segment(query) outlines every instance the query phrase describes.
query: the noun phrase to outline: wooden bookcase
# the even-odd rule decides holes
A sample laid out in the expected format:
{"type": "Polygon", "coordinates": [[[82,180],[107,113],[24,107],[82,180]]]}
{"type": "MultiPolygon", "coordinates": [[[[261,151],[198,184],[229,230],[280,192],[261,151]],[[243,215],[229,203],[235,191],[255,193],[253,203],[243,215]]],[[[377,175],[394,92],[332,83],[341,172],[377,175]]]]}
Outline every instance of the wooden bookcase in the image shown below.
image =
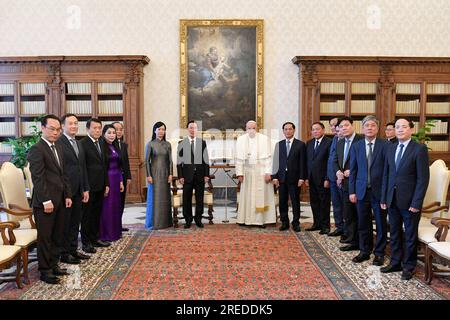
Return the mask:
{"type": "Polygon", "coordinates": [[[97,117],[102,121],[103,125],[115,121],[123,122],[125,129],[125,139],[129,146],[129,152],[131,171],[133,177],[132,184],[127,195],[127,202],[140,202],[144,199],[141,185],[145,184],[142,168],[143,154],[143,67],[149,63],[149,59],[145,56],[48,56],[44,57],[0,57],[0,162],[8,161],[11,156],[11,148],[4,143],[9,137],[15,137],[27,135],[34,119],[39,115],[52,113],[60,117],[66,113],[78,114],[80,124],[79,139],[86,135],[86,121],[92,117],[97,117]]]}
{"type": "Polygon", "coordinates": [[[292,60],[299,68],[299,96],[301,139],[305,141],[311,138],[310,126],[314,121],[322,121],[326,126],[329,133],[328,120],[333,117],[344,115],[352,116],[355,121],[356,130],[360,131],[360,122],[367,114],[375,114],[380,120],[380,135],[384,137],[384,127],[386,123],[393,121],[400,116],[406,116],[412,119],[416,124],[415,128],[423,126],[426,120],[431,119],[439,120],[430,136],[432,140],[429,145],[431,161],[442,158],[450,168],[450,133],[449,129],[450,115],[450,58],[383,57],[337,57],[315,56],[296,56],[292,60]]]}

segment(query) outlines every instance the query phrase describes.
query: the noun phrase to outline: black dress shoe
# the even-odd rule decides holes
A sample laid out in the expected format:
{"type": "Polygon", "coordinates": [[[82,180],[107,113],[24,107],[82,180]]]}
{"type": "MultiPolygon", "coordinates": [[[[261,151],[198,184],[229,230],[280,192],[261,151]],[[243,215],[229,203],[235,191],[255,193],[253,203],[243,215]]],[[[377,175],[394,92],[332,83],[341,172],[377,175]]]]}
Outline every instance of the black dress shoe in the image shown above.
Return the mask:
{"type": "Polygon", "coordinates": [[[393,265],[389,264],[388,266],[381,268],[380,267],[380,272],[385,273],[397,272],[402,271],[402,267],[399,265],[393,265]]]}
{"type": "Polygon", "coordinates": [[[258,225],[259,228],[265,229],[266,227],[266,225],[258,225]]]}
{"type": "Polygon", "coordinates": [[[384,257],[380,256],[375,256],[373,260],[373,263],[372,264],[376,266],[382,266],[384,263],[384,257]]]}
{"type": "Polygon", "coordinates": [[[184,226],[185,229],[187,229],[191,227],[191,223],[186,223],[184,226]]]}
{"type": "Polygon", "coordinates": [[[64,268],[61,268],[58,266],[54,268],[52,272],[54,274],[52,275],[58,276],[69,275],[68,270],[64,268]]]}
{"type": "Polygon", "coordinates": [[[82,248],[84,252],[89,253],[95,253],[98,251],[91,245],[85,245],[87,246],[83,246],[82,248]]]}
{"type": "Polygon", "coordinates": [[[121,228],[123,229],[120,231],[125,232],[129,231],[129,228],[121,228]]]}
{"type": "Polygon", "coordinates": [[[339,242],[344,244],[348,244],[352,242],[351,241],[347,239],[340,239],[339,242]]]}
{"type": "Polygon", "coordinates": [[[282,224],[279,229],[279,231],[284,231],[289,229],[289,225],[287,224],[282,224]]]}
{"type": "Polygon", "coordinates": [[[81,260],[86,260],[90,259],[90,256],[88,255],[86,255],[80,252],[76,252],[71,254],[72,256],[81,260]]]}
{"type": "Polygon", "coordinates": [[[336,229],[336,230],[328,234],[328,236],[334,237],[343,235],[343,232],[336,229]]]}
{"type": "Polygon", "coordinates": [[[49,284],[58,284],[60,283],[60,279],[59,278],[52,274],[41,274],[40,276],[40,280],[49,284]]]}
{"type": "Polygon", "coordinates": [[[370,254],[359,253],[359,254],[351,260],[355,263],[360,263],[362,262],[370,259],[370,254]]]}
{"type": "Polygon", "coordinates": [[[319,234],[323,235],[326,234],[327,234],[331,231],[328,229],[322,229],[319,233],[319,234]]]}
{"type": "Polygon", "coordinates": [[[99,241],[94,242],[93,245],[95,247],[107,247],[111,246],[111,243],[107,241],[97,240],[99,241]]]}
{"type": "Polygon", "coordinates": [[[66,255],[68,256],[62,256],[61,258],[61,262],[69,264],[79,264],[81,263],[80,259],[77,258],[71,255],[66,255]]]}
{"type": "Polygon", "coordinates": [[[413,272],[407,270],[403,270],[401,277],[402,280],[410,280],[413,276],[413,272]]]}
{"type": "Polygon", "coordinates": [[[359,246],[355,245],[350,245],[352,244],[338,248],[342,251],[352,251],[359,250],[359,246]]]}
{"type": "Polygon", "coordinates": [[[195,223],[197,227],[202,228],[204,228],[204,224],[201,222],[197,222],[195,223]]]}
{"type": "Polygon", "coordinates": [[[340,240],[344,241],[348,239],[348,237],[347,236],[343,234],[342,236],[341,234],[340,240]]]}
{"type": "Polygon", "coordinates": [[[305,231],[316,231],[321,230],[321,228],[316,226],[312,226],[312,227],[305,229],[305,231]]]}
{"type": "Polygon", "coordinates": [[[301,232],[301,229],[299,225],[296,225],[292,227],[295,232],[301,232]]]}

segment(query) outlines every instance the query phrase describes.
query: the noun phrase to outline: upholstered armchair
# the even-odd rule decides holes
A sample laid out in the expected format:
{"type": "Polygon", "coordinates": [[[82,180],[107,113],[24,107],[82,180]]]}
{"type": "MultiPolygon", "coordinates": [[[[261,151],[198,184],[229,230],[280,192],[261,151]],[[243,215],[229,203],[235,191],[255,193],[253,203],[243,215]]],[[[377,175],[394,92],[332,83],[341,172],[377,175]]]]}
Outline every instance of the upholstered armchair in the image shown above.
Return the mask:
{"type": "Polygon", "coordinates": [[[33,188],[34,186],[32,181],[30,167],[29,163],[27,163],[23,170],[25,177],[25,184],[29,191],[31,197],[33,193],[33,188]]]}
{"type": "Polygon", "coordinates": [[[431,219],[431,223],[437,228],[435,235],[435,239],[436,241],[428,243],[425,259],[425,280],[427,284],[431,284],[432,279],[434,275],[450,276],[450,238],[448,233],[450,225],[450,219],[436,217],[431,219]],[[444,269],[440,266],[444,266],[447,268],[444,269]]]}
{"type": "Polygon", "coordinates": [[[16,241],[13,230],[19,227],[19,223],[15,222],[0,222],[0,235],[1,233],[0,242],[0,271],[4,269],[10,268],[13,263],[16,262],[16,273],[15,277],[12,277],[4,275],[0,276],[0,281],[15,281],[18,288],[23,288],[21,277],[21,269],[22,271],[21,262],[21,253],[22,249],[19,245],[15,245],[16,241]]]}

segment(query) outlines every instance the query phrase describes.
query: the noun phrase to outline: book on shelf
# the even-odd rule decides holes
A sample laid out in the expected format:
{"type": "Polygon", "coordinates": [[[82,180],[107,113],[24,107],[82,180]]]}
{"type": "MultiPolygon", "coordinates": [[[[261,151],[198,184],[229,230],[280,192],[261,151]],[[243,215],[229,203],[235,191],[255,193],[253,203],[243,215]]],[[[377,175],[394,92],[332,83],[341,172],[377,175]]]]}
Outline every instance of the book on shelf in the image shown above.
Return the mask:
{"type": "Polygon", "coordinates": [[[0,95],[3,96],[10,96],[14,95],[14,84],[10,83],[1,83],[0,86],[0,95]]]}
{"type": "Polygon", "coordinates": [[[21,95],[45,95],[46,93],[46,83],[21,83],[20,86],[20,91],[21,95]]]}
{"type": "Polygon", "coordinates": [[[123,92],[123,83],[121,82],[112,82],[104,83],[106,82],[102,82],[98,83],[98,94],[122,94],[123,92]]]}
{"type": "Polygon", "coordinates": [[[322,82],[320,85],[320,90],[321,94],[344,94],[345,92],[345,83],[343,82],[322,82]]]}
{"type": "Polygon", "coordinates": [[[36,126],[38,129],[39,130],[41,126],[40,122],[34,122],[24,121],[21,123],[22,135],[27,136],[27,135],[31,135],[34,131],[32,127],[32,126],[36,126]]]}
{"type": "Polygon", "coordinates": [[[435,120],[433,124],[434,124],[434,127],[430,127],[430,134],[447,134],[448,132],[448,122],[446,121],[439,120],[435,120]]]}
{"type": "Polygon", "coordinates": [[[376,83],[352,83],[352,94],[376,94],[376,83]]]}
{"type": "Polygon", "coordinates": [[[66,111],[67,113],[80,114],[92,114],[92,101],[90,100],[66,100],[66,111]]]}
{"type": "Polygon", "coordinates": [[[77,135],[79,136],[83,136],[87,135],[87,130],[86,125],[87,121],[79,121],[78,123],[79,127],[77,135]]]}
{"type": "Polygon", "coordinates": [[[351,103],[351,112],[354,113],[375,113],[376,107],[376,101],[374,100],[352,100],[351,103]]]}
{"type": "Polygon", "coordinates": [[[434,151],[445,152],[449,151],[448,146],[449,142],[447,141],[435,141],[431,140],[433,141],[426,141],[426,145],[432,149],[429,151],[434,151]]]}
{"type": "Polygon", "coordinates": [[[416,100],[400,101],[396,101],[396,113],[403,114],[419,114],[420,112],[420,103],[419,99],[414,99],[416,100]]]}
{"type": "Polygon", "coordinates": [[[14,115],[15,113],[15,105],[14,101],[3,101],[5,102],[0,101],[0,114],[5,115],[14,115]]]}
{"type": "Polygon", "coordinates": [[[0,135],[3,136],[15,136],[16,134],[16,126],[15,122],[0,122],[0,135]]]}
{"type": "Polygon", "coordinates": [[[416,94],[414,95],[420,94],[420,84],[416,83],[397,83],[396,86],[396,93],[399,94],[416,94]]]}
{"type": "Polygon", "coordinates": [[[330,102],[320,102],[320,113],[327,113],[325,114],[331,113],[329,114],[338,113],[344,113],[345,111],[345,100],[336,100],[338,101],[330,102]]]}
{"type": "Polygon", "coordinates": [[[434,83],[432,84],[427,84],[427,94],[450,94],[450,83],[434,83]]]}
{"type": "Polygon", "coordinates": [[[21,113],[24,114],[30,114],[34,115],[41,114],[45,114],[46,112],[46,102],[44,101],[22,101],[21,104],[21,113]]]}
{"type": "Polygon", "coordinates": [[[91,93],[91,83],[67,83],[67,94],[85,94],[90,95],[91,93]]]}
{"type": "Polygon", "coordinates": [[[9,144],[2,142],[0,142],[0,153],[12,153],[12,146],[9,144]]]}
{"type": "Polygon", "coordinates": [[[320,120],[320,121],[324,126],[325,127],[324,132],[326,134],[332,134],[331,128],[328,120],[322,119],[324,120],[320,120]]]}
{"type": "Polygon", "coordinates": [[[99,114],[122,114],[123,112],[123,101],[121,100],[100,100],[98,101],[99,105],[99,114]]]}
{"type": "Polygon", "coordinates": [[[429,114],[450,114],[450,102],[427,102],[426,105],[426,113],[429,114]]]}

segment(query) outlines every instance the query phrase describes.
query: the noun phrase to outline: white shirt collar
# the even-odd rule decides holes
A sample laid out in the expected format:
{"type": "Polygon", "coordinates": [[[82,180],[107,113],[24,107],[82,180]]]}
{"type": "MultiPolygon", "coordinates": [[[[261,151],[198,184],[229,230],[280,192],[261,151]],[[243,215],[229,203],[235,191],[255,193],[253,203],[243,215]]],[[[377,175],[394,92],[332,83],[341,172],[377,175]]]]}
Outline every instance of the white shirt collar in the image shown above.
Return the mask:
{"type": "MultiPolygon", "coordinates": [[[[351,136],[348,138],[352,143],[356,135],[356,133],[355,131],[352,135],[353,136],[351,136]]],[[[344,138],[347,139],[347,137],[344,138]]]]}
{"type": "Polygon", "coordinates": [[[42,141],[43,140],[47,143],[50,148],[51,148],[52,144],[53,145],[55,144],[48,141],[48,140],[42,137],[42,141]]]}
{"type": "Polygon", "coordinates": [[[75,139],[75,137],[72,138],[72,137],[64,132],[63,133],[67,138],[69,141],[73,139],[75,139]]]}
{"type": "Polygon", "coordinates": [[[373,148],[377,139],[376,138],[374,139],[371,141],[370,141],[366,139],[365,138],[365,143],[367,147],[369,143],[372,143],[373,148]]]}
{"type": "Polygon", "coordinates": [[[95,140],[93,137],[88,134],[88,136],[92,141],[92,142],[96,143],[95,142],[99,140],[95,140]]]}
{"type": "Polygon", "coordinates": [[[286,144],[288,140],[289,140],[291,145],[292,145],[293,141],[294,141],[295,137],[293,137],[290,139],[285,139],[286,144]]]}
{"type": "Polygon", "coordinates": [[[400,144],[403,144],[404,146],[404,151],[411,140],[411,138],[409,139],[404,142],[402,142],[398,141],[398,145],[397,148],[399,148],[400,144]]]}
{"type": "Polygon", "coordinates": [[[313,139],[319,142],[319,145],[321,143],[324,137],[324,134],[322,137],[318,139],[313,139]]]}

